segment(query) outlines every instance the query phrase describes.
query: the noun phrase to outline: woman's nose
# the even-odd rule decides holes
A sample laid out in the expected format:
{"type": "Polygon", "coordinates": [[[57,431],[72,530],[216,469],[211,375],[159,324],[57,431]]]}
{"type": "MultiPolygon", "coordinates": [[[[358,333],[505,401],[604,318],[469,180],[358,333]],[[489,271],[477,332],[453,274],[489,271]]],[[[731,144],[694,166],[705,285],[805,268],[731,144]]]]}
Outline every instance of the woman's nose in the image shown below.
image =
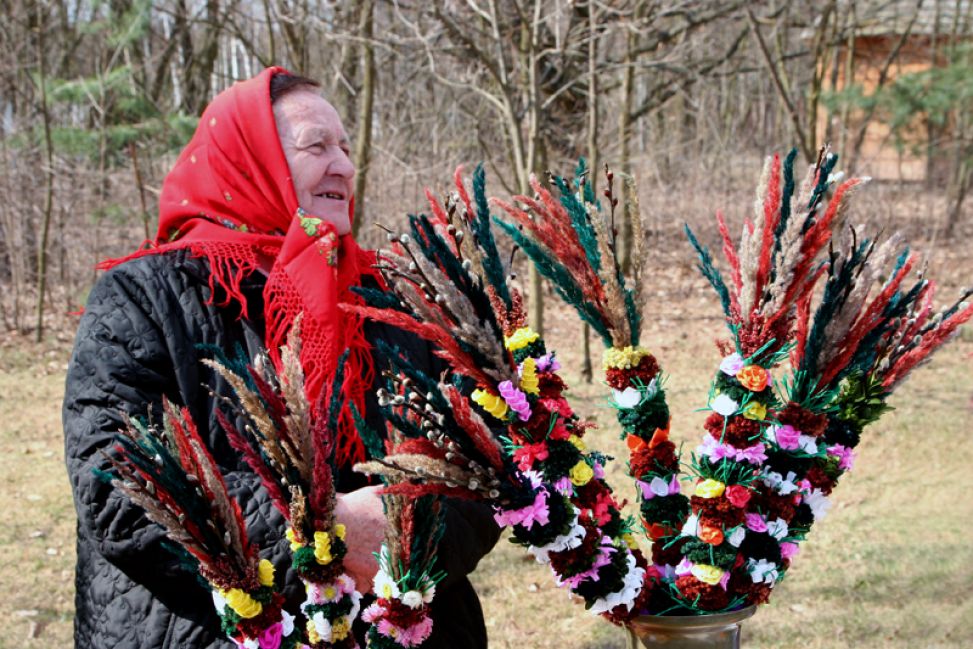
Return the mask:
{"type": "Polygon", "coordinates": [[[347,153],[339,147],[335,147],[334,150],[335,151],[328,169],[329,174],[348,179],[353,179],[356,173],[356,168],[354,164],[347,153]]]}

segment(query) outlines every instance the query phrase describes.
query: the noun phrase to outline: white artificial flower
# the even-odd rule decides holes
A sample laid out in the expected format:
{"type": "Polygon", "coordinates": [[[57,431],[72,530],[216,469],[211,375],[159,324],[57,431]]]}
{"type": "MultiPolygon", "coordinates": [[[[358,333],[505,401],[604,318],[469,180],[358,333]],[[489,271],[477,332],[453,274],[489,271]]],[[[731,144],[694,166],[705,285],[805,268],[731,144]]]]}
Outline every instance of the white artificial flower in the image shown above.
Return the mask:
{"type": "Polygon", "coordinates": [[[699,532],[699,521],[697,515],[693,514],[687,518],[681,530],[681,535],[693,537],[698,536],[699,532]]]}
{"type": "Polygon", "coordinates": [[[670,482],[660,477],[654,477],[649,484],[650,491],[657,496],[665,496],[669,495],[670,482]]]}
{"type": "Polygon", "coordinates": [[[729,544],[734,547],[739,547],[742,543],[746,535],[746,529],[744,525],[738,525],[726,539],[729,544]]]}
{"type": "Polygon", "coordinates": [[[332,639],[332,626],[330,622],[324,615],[323,611],[318,611],[313,616],[311,620],[317,633],[320,637],[322,642],[330,643],[332,639]]]}
{"type": "Polygon", "coordinates": [[[294,630],[294,623],[295,617],[289,613],[285,610],[282,610],[282,620],[281,618],[282,632],[283,636],[288,637],[294,630]]]}
{"type": "Polygon", "coordinates": [[[260,649],[259,640],[255,638],[249,638],[240,643],[238,641],[238,647],[242,647],[244,649],[260,649]]]}
{"type": "Polygon", "coordinates": [[[814,489],[812,492],[803,496],[803,503],[808,505],[811,508],[815,521],[817,521],[825,517],[831,507],[831,503],[828,497],[819,489],[814,489]]]}
{"type": "Polygon", "coordinates": [[[796,474],[792,471],[788,472],[786,477],[776,472],[765,470],[762,476],[763,481],[780,493],[782,495],[788,495],[798,491],[798,486],[796,482],[797,478],[796,474]]]}
{"type": "Polygon", "coordinates": [[[400,601],[406,606],[413,609],[417,609],[421,607],[423,603],[423,597],[421,593],[415,590],[410,590],[403,594],[400,601]]]}
{"type": "Polygon", "coordinates": [[[798,444],[800,449],[809,455],[816,455],[818,452],[818,444],[813,436],[800,434],[798,440],[798,444]]]}
{"type": "Polygon", "coordinates": [[[436,591],[436,587],[435,583],[430,580],[426,580],[422,588],[422,592],[423,602],[427,604],[431,603],[435,596],[436,591]]]}
{"type": "Polygon", "coordinates": [[[378,597],[389,600],[400,597],[400,591],[395,581],[384,569],[380,569],[374,579],[373,586],[373,590],[378,597]]]}
{"type": "Polygon", "coordinates": [[[720,394],[710,402],[710,408],[715,412],[725,417],[733,416],[739,409],[739,404],[726,394],[720,394]]]}
{"type": "Polygon", "coordinates": [[[627,387],[621,391],[614,389],[612,391],[612,396],[615,404],[622,409],[631,409],[637,407],[642,400],[642,394],[637,388],[631,387],[627,387]]]}
{"type": "Polygon", "coordinates": [[[766,523],[767,527],[767,533],[779,541],[785,538],[788,533],[788,525],[783,519],[775,519],[766,523]]]}
{"type": "Polygon", "coordinates": [[[644,569],[637,567],[633,554],[629,553],[627,560],[628,570],[623,580],[622,590],[617,591],[595,601],[590,609],[591,614],[599,614],[613,609],[621,605],[625,606],[627,610],[631,610],[643,587],[644,569]]]}
{"type": "Polygon", "coordinates": [[[550,552],[561,552],[579,547],[581,545],[586,534],[585,528],[577,523],[579,511],[575,509],[570,527],[567,533],[556,537],[552,542],[540,547],[532,546],[528,547],[528,552],[535,556],[538,563],[546,564],[550,562],[549,555],[550,552]]]}
{"type": "Polygon", "coordinates": [[[226,600],[215,588],[212,592],[212,598],[216,609],[219,615],[223,615],[225,611],[227,604],[226,600]]]}
{"type": "Polygon", "coordinates": [[[349,621],[349,625],[355,619],[357,618],[360,608],[360,603],[362,598],[362,594],[355,589],[350,595],[352,603],[352,607],[348,615],[349,621]]]}
{"type": "Polygon", "coordinates": [[[747,564],[747,569],[754,583],[766,583],[771,586],[774,585],[779,576],[778,568],[776,564],[767,560],[763,559],[758,560],[750,559],[747,564]]]}

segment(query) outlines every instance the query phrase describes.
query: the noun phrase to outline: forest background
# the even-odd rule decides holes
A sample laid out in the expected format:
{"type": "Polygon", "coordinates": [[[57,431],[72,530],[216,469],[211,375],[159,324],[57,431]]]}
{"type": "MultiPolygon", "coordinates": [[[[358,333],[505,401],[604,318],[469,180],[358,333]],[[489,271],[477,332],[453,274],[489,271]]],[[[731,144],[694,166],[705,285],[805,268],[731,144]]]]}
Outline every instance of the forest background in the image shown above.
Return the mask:
{"type": "MultiPolygon", "coordinates": [[[[7,507],[0,515],[0,587],[9,594],[0,616],[0,648],[69,642],[72,612],[73,508],[63,470],[58,405],[77,314],[97,276],[96,261],[126,253],[155,233],[158,189],[210,97],[235,81],[277,64],[319,80],[352,135],[356,167],[356,232],[365,245],[382,245],[378,223],[401,228],[406,213],[423,210],[422,190],[446,191],[455,166],[484,164],[491,193],[505,197],[525,190],[530,173],[571,175],[579,157],[636,175],[651,258],[647,261],[647,342],[663,354],[677,421],[674,439],[695,446],[704,387],[718,358],[711,341],[720,334],[717,306],[695,272],[680,230],[686,221],[714,243],[713,213],[721,208],[736,225],[747,215],[763,156],[796,147],[807,164],[829,143],[847,172],[875,176],[850,217],[872,233],[900,229],[927,257],[929,276],[939,278],[944,300],[973,280],[973,209],[973,3],[968,0],[827,0],[818,3],[693,0],[361,0],[4,0],[0,5],[0,470],[0,489],[7,507]]],[[[969,429],[971,331],[965,329],[958,344],[903,393],[861,460],[861,470],[839,489],[836,519],[812,535],[803,564],[749,628],[753,646],[971,646],[973,552],[968,544],[973,502],[951,498],[948,485],[973,462],[973,449],[953,441],[969,429]],[[922,545],[911,541],[916,518],[925,523],[922,545]]],[[[524,563],[513,549],[500,547],[476,574],[494,646],[621,647],[624,635],[567,603],[541,568],[524,563]]],[[[612,416],[599,400],[598,354],[588,353],[588,335],[517,256],[514,261],[531,300],[531,320],[563,353],[582,413],[603,424],[598,439],[621,458],[612,416]]],[[[631,214],[616,218],[624,257],[631,248],[631,214]]],[[[621,493],[628,489],[619,467],[613,481],[621,493]]]]}

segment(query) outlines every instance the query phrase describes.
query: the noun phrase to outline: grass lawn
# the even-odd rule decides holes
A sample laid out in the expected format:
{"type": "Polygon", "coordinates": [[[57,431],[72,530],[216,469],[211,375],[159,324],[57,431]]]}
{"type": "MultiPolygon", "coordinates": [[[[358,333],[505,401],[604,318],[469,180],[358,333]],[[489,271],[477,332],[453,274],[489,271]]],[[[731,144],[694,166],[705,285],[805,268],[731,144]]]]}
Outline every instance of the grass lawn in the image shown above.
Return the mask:
{"type": "MultiPolygon", "coordinates": [[[[893,400],[896,410],[865,432],[855,468],[835,492],[832,512],[814,530],[773,601],[744,626],[744,645],[751,648],[934,647],[966,648],[973,646],[973,502],[968,468],[973,464],[970,399],[973,388],[973,336],[969,329],[928,367],[920,369],[893,400]]],[[[74,512],[63,462],[60,411],[67,346],[65,341],[36,345],[15,337],[4,342],[0,356],[0,488],[4,506],[0,514],[0,589],[6,596],[0,611],[0,649],[70,646],[73,603],[74,512]]],[[[494,552],[483,560],[473,578],[483,602],[492,648],[626,648],[625,633],[586,613],[554,587],[548,569],[533,562],[522,550],[502,540],[494,552]]],[[[709,377],[720,359],[711,340],[722,334],[720,321],[685,314],[714,313],[709,293],[694,281],[680,299],[681,306],[650,322],[644,337],[670,375],[667,386],[674,418],[673,436],[687,455],[699,438],[704,415],[693,410],[702,403],[709,377]]],[[[624,449],[600,384],[586,385],[567,372],[575,410],[597,420],[602,428],[590,434],[589,444],[619,457],[608,475],[623,496],[633,493],[623,474],[624,449]]],[[[555,310],[551,301],[548,339],[568,368],[576,367],[580,346],[574,320],[555,310]]]]}

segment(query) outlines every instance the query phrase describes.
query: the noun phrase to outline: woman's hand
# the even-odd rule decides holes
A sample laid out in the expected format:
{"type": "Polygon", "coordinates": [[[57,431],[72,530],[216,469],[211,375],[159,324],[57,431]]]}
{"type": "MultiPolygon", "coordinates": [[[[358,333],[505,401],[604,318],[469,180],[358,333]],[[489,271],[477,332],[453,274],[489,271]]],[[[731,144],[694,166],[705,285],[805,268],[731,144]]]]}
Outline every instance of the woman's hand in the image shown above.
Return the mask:
{"type": "Polygon", "coordinates": [[[345,570],[354,578],[359,591],[365,593],[371,590],[373,578],[378,569],[378,563],[373,553],[379,553],[382,544],[386,525],[382,501],[379,493],[381,486],[367,486],[346,494],[338,493],[335,514],[336,522],[344,524],[346,528],[345,542],[348,547],[348,552],[344,559],[345,570]]]}

